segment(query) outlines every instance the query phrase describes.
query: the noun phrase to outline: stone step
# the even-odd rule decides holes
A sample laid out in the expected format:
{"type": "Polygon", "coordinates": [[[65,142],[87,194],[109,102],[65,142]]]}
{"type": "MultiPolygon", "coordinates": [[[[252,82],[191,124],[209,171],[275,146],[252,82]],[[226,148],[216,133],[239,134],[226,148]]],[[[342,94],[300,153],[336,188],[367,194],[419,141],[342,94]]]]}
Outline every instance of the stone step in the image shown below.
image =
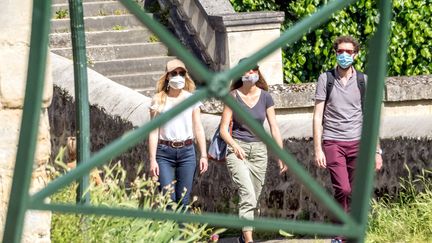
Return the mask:
{"type": "MultiPolygon", "coordinates": [[[[54,5],[55,4],[67,4],[68,2],[68,0],[52,0],[52,4],[54,5]]],[[[83,3],[92,2],[99,2],[112,1],[114,0],[82,0],[83,3]]]]}
{"type": "Polygon", "coordinates": [[[132,59],[121,59],[105,61],[96,61],[89,66],[89,67],[106,76],[127,74],[147,72],[153,72],[164,71],[166,63],[170,60],[174,59],[174,57],[165,56],[163,57],[138,58],[132,59]]]}
{"type": "MultiPolygon", "coordinates": [[[[84,2],[83,5],[84,16],[88,17],[93,16],[121,15],[129,14],[125,6],[118,1],[105,1],[101,2],[84,2]]],[[[69,3],[63,3],[61,4],[56,4],[52,5],[52,14],[54,19],[69,18],[69,3]],[[66,13],[66,16],[63,15],[66,13]]]]}
{"type": "MultiPolygon", "coordinates": [[[[90,46],[86,46],[86,53],[89,61],[104,61],[117,59],[136,58],[158,56],[167,56],[168,50],[162,43],[158,42],[154,43],[139,43],[118,45],[90,46]]],[[[57,54],[67,58],[72,59],[72,48],[55,48],[50,50],[57,54]]]]}
{"type": "Polygon", "coordinates": [[[146,88],[153,90],[155,89],[156,83],[165,72],[163,71],[159,71],[157,72],[151,72],[137,73],[121,75],[115,75],[107,76],[108,78],[132,89],[148,89],[146,88]]]}
{"type": "MultiPolygon", "coordinates": [[[[141,23],[135,16],[130,14],[125,15],[118,15],[102,16],[84,17],[84,22],[85,30],[88,31],[116,30],[133,29],[141,29],[146,27],[141,23]]],[[[69,17],[64,19],[51,19],[51,32],[55,32],[60,33],[70,32],[70,21],[69,17]]]]}
{"type": "MultiPolygon", "coordinates": [[[[133,43],[137,43],[150,42],[150,38],[154,35],[147,29],[130,29],[132,30],[100,31],[88,32],[85,34],[86,42],[86,46],[109,45],[128,44],[133,43]]],[[[50,36],[50,48],[70,48],[72,44],[71,43],[71,33],[51,33],[50,36]]]]}

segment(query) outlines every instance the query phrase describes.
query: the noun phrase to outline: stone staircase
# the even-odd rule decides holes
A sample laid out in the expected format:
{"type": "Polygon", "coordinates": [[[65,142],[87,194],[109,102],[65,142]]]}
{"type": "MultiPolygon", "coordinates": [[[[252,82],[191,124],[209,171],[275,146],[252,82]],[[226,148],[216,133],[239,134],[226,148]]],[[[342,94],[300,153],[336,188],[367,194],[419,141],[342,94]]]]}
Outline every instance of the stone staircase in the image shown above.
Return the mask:
{"type": "MultiPolygon", "coordinates": [[[[100,73],[110,79],[146,95],[151,95],[155,87],[155,83],[164,72],[166,62],[174,58],[168,54],[168,49],[160,42],[158,42],[154,35],[118,1],[106,0],[83,0],[84,19],[85,25],[87,62],[88,67],[100,73]]],[[[50,45],[51,51],[62,56],[72,59],[71,41],[69,15],[69,9],[67,0],[53,0],[52,11],[53,16],[51,24],[50,45]]]]}

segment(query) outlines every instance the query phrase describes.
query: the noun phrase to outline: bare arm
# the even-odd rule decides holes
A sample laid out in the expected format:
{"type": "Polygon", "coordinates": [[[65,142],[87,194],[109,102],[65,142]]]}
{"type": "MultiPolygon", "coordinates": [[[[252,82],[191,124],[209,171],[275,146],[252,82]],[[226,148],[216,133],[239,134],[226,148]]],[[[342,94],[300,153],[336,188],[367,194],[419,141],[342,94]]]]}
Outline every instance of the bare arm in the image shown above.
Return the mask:
{"type": "Polygon", "coordinates": [[[229,133],[228,131],[230,122],[231,122],[232,116],[232,112],[231,108],[226,105],[225,105],[223,110],[222,115],[220,126],[220,134],[222,138],[227,144],[233,148],[234,152],[238,158],[242,160],[245,159],[246,154],[245,153],[243,149],[237,144],[229,133]]]}
{"type": "MultiPolygon", "coordinates": [[[[150,173],[152,177],[157,176],[159,176],[159,170],[158,165],[156,161],[156,153],[158,140],[159,134],[159,129],[154,129],[156,130],[151,131],[149,135],[148,149],[149,154],[150,166],[150,173]]],[[[156,110],[150,110],[150,116],[152,120],[156,115],[157,114],[156,110]]]]}
{"type": "Polygon", "coordinates": [[[208,167],[208,162],[206,146],[206,141],[204,129],[202,125],[200,113],[200,108],[195,108],[192,114],[193,122],[193,127],[194,135],[197,141],[200,152],[199,166],[200,174],[201,174],[207,171],[208,167]]]}
{"type": "Polygon", "coordinates": [[[323,129],[322,125],[324,108],[325,102],[321,100],[316,100],[315,105],[313,117],[313,129],[314,151],[314,159],[317,166],[324,168],[326,167],[326,161],[324,153],[322,149],[322,135],[323,129]]]}
{"type": "MultiPolygon", "coordinates": [[[[267,108],[266,113],[267,121],[268,121],[272,137],[280,147],[281,148],[283,149],[283,144],[282,139],[278,125],[277,126],[275,111],[274,106],[270,106],[272,107],[267,108]]],[[[281,174],[287,171],[287,167],[285,163],[282,160],[278,159],[278,165],[280,169],[280,172],[281,174]]]]}

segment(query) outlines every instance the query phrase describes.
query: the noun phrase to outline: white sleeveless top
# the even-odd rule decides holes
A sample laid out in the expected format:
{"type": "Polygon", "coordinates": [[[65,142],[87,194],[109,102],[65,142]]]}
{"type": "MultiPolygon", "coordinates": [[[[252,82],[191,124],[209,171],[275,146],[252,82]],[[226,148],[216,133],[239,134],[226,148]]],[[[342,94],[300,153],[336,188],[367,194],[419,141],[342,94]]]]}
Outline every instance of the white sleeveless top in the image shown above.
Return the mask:
{"type": "MultiPolygon", "coordinates": [[[[202,104],[201,102],[197,102],[197,103],[191,106],[178,115],[167,122],[163,125],[159,127],[159,139],[163,140],[174,141],[182,141],[194,138],[193,131],[193,118],[192,114],[194,109],[199,108],[202,104]]],[[[180,97],[168,97],[164,106],[160,113],[166,112],[192,95],[190,92],[183,90],[179,96],[180,97]]],[[[155,110],[159,110],[159,105],[153,100],[150,109],[155,110]]]]}

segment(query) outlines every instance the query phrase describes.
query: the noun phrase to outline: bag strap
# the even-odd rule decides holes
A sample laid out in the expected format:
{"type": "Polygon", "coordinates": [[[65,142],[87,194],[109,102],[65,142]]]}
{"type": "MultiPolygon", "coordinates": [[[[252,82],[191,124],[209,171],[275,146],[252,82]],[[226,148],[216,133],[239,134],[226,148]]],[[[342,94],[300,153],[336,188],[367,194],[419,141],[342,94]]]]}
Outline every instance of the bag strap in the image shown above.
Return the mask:
{"type": "MultiPolygon", "coordinates": [[[[333,89],[336,75],[335,73],[335,69],[331,69],[331,70],[326,71],[327,80],[326,89],[326,97],[324,106],[324,110],[327,105],[328,100],[333,89]]],[[[357,80],[357,85],[360,91],[361,99],[361,103],[362,113],[364,109],[364,105],[366,86],[365,77],[364,73],[361,72],[356,70],[357,76],[356,74],[357,80]]]]}
{"type": "Polygon", "coordinates": [[[324,107],[328,106],[327,105],[327,103],[331,93],[334,86],[335,78],[335,69],[331,69],[331,70],[326,71],[327,80],[326,89],[326,97],[324,107]]]}
{"type": "Polygon", "coordinates": [[[364,73],[357,71],[357,85],[360,91],[361,99],[361,103],[362,113],[364,113],[364,108],[365,94],[366,88],[365,77],[364,73]]]}

